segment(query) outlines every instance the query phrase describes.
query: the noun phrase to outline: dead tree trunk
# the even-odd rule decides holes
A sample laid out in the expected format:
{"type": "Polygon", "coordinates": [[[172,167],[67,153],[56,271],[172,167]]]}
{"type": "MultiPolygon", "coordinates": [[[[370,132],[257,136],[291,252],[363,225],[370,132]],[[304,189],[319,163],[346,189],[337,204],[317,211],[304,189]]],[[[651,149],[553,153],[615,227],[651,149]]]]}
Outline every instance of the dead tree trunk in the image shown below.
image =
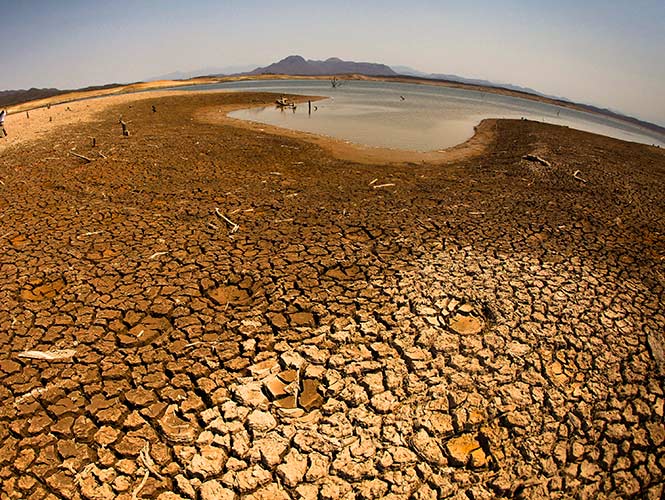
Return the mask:
{"type": "Polygon", "coordinates": [[[341,86],[342,85],[342,81],[337,79],[334,75],[330,81],[333,88],[336,88],[341,86]]]}
{"type": "Polygon", "coordinates": [[[119,121],[119,124],[120,122],[122,128],[122,132],[123,136],[128,137],[130,135],[128,130],[127,125],[121,118],[119,121]]]}

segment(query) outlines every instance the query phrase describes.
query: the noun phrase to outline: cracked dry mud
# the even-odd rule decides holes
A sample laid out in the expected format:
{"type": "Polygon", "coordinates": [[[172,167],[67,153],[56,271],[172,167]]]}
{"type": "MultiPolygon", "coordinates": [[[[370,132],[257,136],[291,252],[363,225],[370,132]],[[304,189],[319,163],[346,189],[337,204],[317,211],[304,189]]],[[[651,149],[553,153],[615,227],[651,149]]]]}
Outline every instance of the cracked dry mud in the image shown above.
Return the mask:
{"type": "Polygon", "coordinates": [[[661,150],[532,122],[498,121],[495,140],[483,156],[448,166],[367,166],[336,160],[318,147],[295,139],[196,121],[194,113],[205,107],[273,101],[268,94],[209,94],[137,100],[33,142],[5,148],[0,157],[0,271],[0,491],[3,499],[176,499],[497,498],[662,498],[665,463],[663,332],[665,156],[661,150]],[[17,354],[27,350],[75,349],[74,358],[57,361],[22,359],[17,354]],[[521,158],[535,153],[551,162],[549,169],[521,158]],[[121,114],[132,135],[123,139],[116,120],[121,114]],[[95,160],[90,165],[67,153],[74,148],[95,160]],[[215,208],[241,227],[235,232],[216,214],[215,208]],[[373,189],[371,181],[395,186],[373,189]],[[578,169],[587,183],[572,178],[578,169]]]}

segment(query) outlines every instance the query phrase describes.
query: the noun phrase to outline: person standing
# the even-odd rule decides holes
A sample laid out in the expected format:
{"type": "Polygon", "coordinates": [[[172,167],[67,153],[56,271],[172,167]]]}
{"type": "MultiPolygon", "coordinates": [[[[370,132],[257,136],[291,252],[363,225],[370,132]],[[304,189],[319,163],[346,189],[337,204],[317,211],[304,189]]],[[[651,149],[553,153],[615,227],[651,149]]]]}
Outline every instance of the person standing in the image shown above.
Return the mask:
{"type": "Polygon", "coordinates": [[[1,112],[0,110],[0,128],[2,129],[2,133],[5,138],[8,135],[4,127],[4,121],[7,114],[6,110],[2,110],[1,112]]]}

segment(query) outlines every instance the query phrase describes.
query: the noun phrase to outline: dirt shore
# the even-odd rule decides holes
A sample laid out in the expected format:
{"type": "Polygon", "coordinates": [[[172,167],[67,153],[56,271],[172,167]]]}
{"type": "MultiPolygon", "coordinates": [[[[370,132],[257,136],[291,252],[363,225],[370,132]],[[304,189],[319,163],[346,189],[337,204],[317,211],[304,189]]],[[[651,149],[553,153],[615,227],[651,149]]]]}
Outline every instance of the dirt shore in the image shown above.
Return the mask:
{"type": "Polygon", "coordinates": [[[8,120],[9,139],[0,139],[0,499],[67,499],[384,498],[662,498],[665,472],[665,352],[663,348],[665,286],[665,151],[537,122],[497,120],[479,150],[444,165],[365,163],[334,156],[333,146],[221,119],[212,124],[209,113],[273,102],[275,95],[260,93],[170,93],[118,96],[40,109],[8,120]],[[58,351],[64,359],[46,361],[19,356],[26,351],[58,351]],[[550,166],[522,159],[529,153],[546,159],[550,166]],[[118,117],[128,124],[130,136],[122,137],[118,117]]]}

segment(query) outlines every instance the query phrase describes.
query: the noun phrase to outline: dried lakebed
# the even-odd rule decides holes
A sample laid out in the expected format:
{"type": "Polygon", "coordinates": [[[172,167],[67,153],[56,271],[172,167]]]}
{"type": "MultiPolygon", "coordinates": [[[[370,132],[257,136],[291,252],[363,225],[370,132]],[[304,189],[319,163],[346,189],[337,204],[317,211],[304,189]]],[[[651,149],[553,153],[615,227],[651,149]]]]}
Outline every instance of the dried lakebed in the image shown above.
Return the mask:
{"type": "MultiPolygon", "coordinates": [[[[278,498],[660,498],[663,493],[665,442],[662,348],[665,246],[663,236],[665,157],[662,150],[533,122],[499,120],[494,139],[483,156],[444,167],[362,165],[331,158],[323,149],[297,139],[195,120],[200,109],[267,104],[275,98],[267,94],[197,94],[159,98],[134,96],[90,120],[3,150],[0,159],[1,242],[0,273],[0,489],[3,499],[278,498]],[[18,357],[22,351],[75,349],[72,359],[48,361],[18,357]],[[522,159],[529,153],[549,160],[550,167],[522,159]],[[118,115],[129,125],[130,138],[121,137],[118,115]],[[89,165],[68,153],[72,150],[95,161],[89,165]]],[[[47,110],[36,110],[29,120],[47,120],[47,110]]]]}

